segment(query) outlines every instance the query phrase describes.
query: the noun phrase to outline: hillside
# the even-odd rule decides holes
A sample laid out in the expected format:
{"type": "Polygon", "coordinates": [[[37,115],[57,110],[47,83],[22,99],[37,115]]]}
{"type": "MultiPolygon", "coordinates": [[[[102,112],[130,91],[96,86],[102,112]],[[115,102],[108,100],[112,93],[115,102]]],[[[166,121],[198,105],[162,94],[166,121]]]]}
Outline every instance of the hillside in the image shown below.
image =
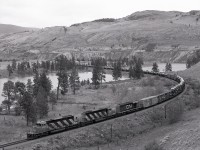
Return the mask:
{"type": "Polygon", "coordinates": [[[181,71],[180,74],[181,76],[188,77],[193,79],[197,79],[200,80],[200,63],[197,63],[197,64],[188,69],[184,71],[181,71]]]}
{"type": "Polygon", "coordinates": [[[0,24],[0,34],[4,34],[13,33],[26,31],[37,30],[36,28],[29,28],[12,25],[6,24],[0,24]]]}
{"type": "Polygon", "coordinates": [[[155,61],[155,58],[158,58],[158,61],[165,61],[184,62],[187,55],[193,50],[198,49],[200,45],[199,41],[200,37],[200,11],[191,11],[186,13],[173,11],[169,12],[157,11],[143,11],[141,12],[137,12],[123,18],[117,19],[102,19],[73,25],[69,27],[61,26],[44,28],[36,31],[28,31],[24,32],[0,35],[0,47],[1,57],[11,59],[15,57],[20,59],[28,57],[30,59],[34,59],[38,58],[43,59],[49,59],[53,58],[59,54],[63,53],[69,56],[71,52],[75,52],[78,57],[103,56],[113,58],[125,57],[130,55],[134,55],[139,50],[151,50],[152,44],[154,49],[155,53],[142,53],[146,61],[155,61]]]}

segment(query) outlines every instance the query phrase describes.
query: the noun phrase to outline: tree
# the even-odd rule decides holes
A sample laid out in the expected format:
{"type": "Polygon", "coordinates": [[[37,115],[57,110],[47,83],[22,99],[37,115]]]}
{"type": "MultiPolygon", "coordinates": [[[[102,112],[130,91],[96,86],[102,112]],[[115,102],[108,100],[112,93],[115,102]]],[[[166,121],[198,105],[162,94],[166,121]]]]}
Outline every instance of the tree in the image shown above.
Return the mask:
{"type": "Polygon", "coordinates": [[[15,70],[16,70],[17,66],[17,63],[15,59],[13,59],[12,62],[12,69],[15,70]]]}
{"type": "Polygon", "coordinates": [[[21,113],[20,110],[21,110],[20,107],[20,102],[25,91],[26,91],[25,86],[26,85],[22,82],[17,81],[16,83],[15,81],[15,88],[14,86],[15,90],[14,88],[15,96],[15,100],[17,100],[16,107],[15,105],[17,113],[21,113]]]}
{"type": "Polygon", "coordinates": [[[10,108],[13,103],[14,99],[13,100],[14,94],[14,83],[12,81],[9,81],[5,82],[3,87],[2,96],[6,98],[5,99],[2,103],[5,105],[6,105],[9,115],[10,113],[10,108]]]}
{"type": "Polygon", "coordinates": [[[51,63],[51,71],[54,71],[55,69],[55,65],[53,61],[51,63]]]}
{"type": "Polygon", "coordinates": [[[114,63],[113,70],[113,75],[112,75],[114,80],[118,80],[119,77],[120,79],[122,75],[121,72],[121,62],[119,59],[118,61],[114,63]]]}
{"type": "Polygon", "coordinates": [[[10,64],[7,66],[7,70],[9,74],[9,78],[13,72],[13,70],[10,64]]]}
{"type": "Polygon", "coordinates": [[[46,90],[41,86],[40,85],[39,89],[36,99],[37,113],[39,116],[39,118],[42,118],[47,116],[48,114],[48,107],[47,94],[46,90]]]}
{"type": "Polygon", "coordinates": [[[38,64],[37,63],[33,63],[32,65],[32,69],[33,73],[37,73],[38,71],[38,64]]]}
{"type": "Polygon", "coordinates": [[[40,84],[40,77],[37,71],[36,71],[34,76],[33,79],[33,97],[36,97],[38,93],[40,84]]]}
{"type": "Polygon", "coordinates": [[[39,85],[43,87],[47,95],[49,95],[52,88],[52,84],[50,79],[48,78],[50,77],[47,77],[45,72],[44,71],[41,75],[40,73],[39,81],[39,85]]]}
{"type": "Polygon", "coordinates": [[[53,111],[53,107],[57,102],[56,93],[52,91],[49,96],[49,101],[52,105],[52,109],[53,111]]]}
{"type": "Polygon", "coordinates": [[[112,75],[114,80],[118,80],[117,67],[117,65],[116,61],[113,65],[113,74],[112,75]]]}
{"type": "Polygon", "coordinates": [[[33,95],[33,84],[30,78],[29,80],[28,78],[26,86],[26,91],[32,95],[33,95]]]}
{"type": "Polygon", "coordinates": [[[34,97],[36,97],[38,93],[40,85],[41,86],[42,86],[47,94],[48,96],[51,90],[52,86],[51,80],[47,77],[45,72],[44,72],[41,74],[40,75],[36,72],[33,80],[34,84],[33,85],[33,93],[34,97]]]}
{"type": "Polygon", "coordinates": [[[159,72],[158,66],[156,62],[153,63],[152,71],[155,72],[159,72]]]}
{"type": "Polygon", "coordinates": [[[171,63],[166,63],[165,69],[166,73],[168,71],[172,71],[172,67],[171,63]]]}
{"type": "Polygon", "coordinates": [[[16,95],[18,92],[20,95],[24,95],[23,94],[25,91],[25,84],[22,82],[17,81],[16,83],[15,81],[15,91],[16,95]]]}
{"type": "Polygon", "coordinates": [[[30,62],[27,62],[27,69],[28,69],[32,68],[30,66],[30,62]]]}
{"type": "Polygon", "coordinates": [[[58,101],[59,93],[60,85],[61,81],[63,74],[62,76],[63,72],[67,71],[66,70],[65,64],[66,66],[65,62],[66,64],[66,57],[63,55],[61,55],[55,59],[57,60],[55,61],[56,65],[55,65],[57,70],[57,74],[56,75],[58,76],[58,80],[57,93],[57,99],[58,101]]]}
{"type": "Polygon", "coordinates": [[[29,124],[29,122],[35,123],[37,119],[36,105],[35,104],[33,99],[32,94],[27,91],[25,91],[23,95],[23,97],[20,103],[20,107],[21,106],[26,117],[27,123],[27,127],[29,124]]]}
{"type": "Polygon", "coordinates": [[[101,60],[99,59],[95,59],[93,63],[92,82],[94,85],[96,90],[99,86],[101,82],[102,83],[103,80],[105,80],[105,73],[104,69],[101,64],[101,60]]]}
{"type": "Polygon", "coordinates": [[[68,92],[68,86],[69,88],[68,80],[68,76],[67,72],[63,71],[58,75],[58,80],[61,90],[61,94],[64,95],[68,92]]]}
{"type": "Polygon", "coordinates": [[[75,91],[79,89],[80,87],[80,82],[77,70],[76,71],[76,67],[75,66],[72,70],[70,77],[70,85],[74,95],[75,95],[75,91]]]}
{"type": "Polygon", "coordinates": [[[142,68],[143,62],[142,58],[134,56],[133,56],[130,61],[129,64],[130,65],[129,72],[129,77],[132,78],[141,79],[139,78],[143,77],[143,72],[142,68]]]}
{"type": "Polygon", "coordinates": [[[156,43],[151,43],[147,44],[145,51],[146,50],[148,52],[152,52],[156,47],[156,43]]]}
{"type": "Polygon", "coordinates": [[[131,78],[135,78],[135,71],[134,66],[130,66],[129,69],[129,76],[130,80],[131,78]]]}

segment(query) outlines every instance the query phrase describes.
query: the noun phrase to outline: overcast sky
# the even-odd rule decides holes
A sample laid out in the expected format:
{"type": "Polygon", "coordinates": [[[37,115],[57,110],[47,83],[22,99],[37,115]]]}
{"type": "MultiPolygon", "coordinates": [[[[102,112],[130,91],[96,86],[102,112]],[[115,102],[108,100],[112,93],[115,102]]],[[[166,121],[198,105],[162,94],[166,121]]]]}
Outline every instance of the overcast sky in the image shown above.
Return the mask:
{"type": "Polygon", "coordinates": [[[200,0],[0,0],[0,23],[7,24],[12,24],[21,26],[32,27],[39,27],[39,28],[51,26],[68,26],[72,24],[77,23],[103,18],[117,18],[124,17],[131,14],[136,11],[149,10],[163,10],[167,11],[172,10],[182,11],[199,10],[200,8],[200,0]]]}

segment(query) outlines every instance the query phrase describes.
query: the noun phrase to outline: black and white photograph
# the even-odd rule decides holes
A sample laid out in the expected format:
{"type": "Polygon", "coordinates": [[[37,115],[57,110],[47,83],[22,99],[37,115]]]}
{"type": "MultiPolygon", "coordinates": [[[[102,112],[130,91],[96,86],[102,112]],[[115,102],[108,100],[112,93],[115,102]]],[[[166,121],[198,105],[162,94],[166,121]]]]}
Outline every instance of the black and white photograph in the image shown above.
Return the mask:
{"type": "Polygon", "coordinates": [[[0,0],[0,150],[200,150],[200,0],[195,0],[72,0],[0,0]]]}

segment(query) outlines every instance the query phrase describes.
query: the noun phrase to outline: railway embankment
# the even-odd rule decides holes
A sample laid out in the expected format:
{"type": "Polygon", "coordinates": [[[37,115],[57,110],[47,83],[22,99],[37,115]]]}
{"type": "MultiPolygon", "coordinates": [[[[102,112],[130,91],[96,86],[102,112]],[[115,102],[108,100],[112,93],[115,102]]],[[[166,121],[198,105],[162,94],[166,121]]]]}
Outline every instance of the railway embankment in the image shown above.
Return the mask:
{"type": "MultiPolygon", "coordinates": [[[[58,137],[60,140],[60,142],[64,142],[68,145],[64,147],[68,148],[86,147],[93,145],[93,146],[97,145],[98,146],[104,144],[110,144],[111,140],[116,142],[120,141],[124,139],[130,138],[137,135],[142,133],[147,132],[151,129],[155,128],[157,126],[161,126],[157,124],[161,122],[158,121],[163,119],[164,115],[161,115],[160,114],[160,118],[156,119],[156,118],[151,116],[157,112],[155,111],[162,111],[162,114],[166,114],[166,113],[163,113],[163,108],[161,106],[159,109],[155,108],[145,111],[142,113],[137,113],[135,116],[131,115],[127,117],[120,118],[113,121],[110,121],[100,125],[99,127],[97,124],[97,127],[93,126],[91,128],[84,130],[80,132],[76,135],[76,131],[71,134],[69,135],[71,136],[64,136],[58,137]],[[109,130],[111,133],[113,134],[109,134],[109,130]],[[130,118],[131,116],[135,118],[130,118]],[[107,124],[107,123],[111,123],[112,124],[107,124]],[[84,141],[84,140],[88,140],[89,141],[84,141]],[[75,145],[72,144],[74,143],[75,145]]],[[[155,79],[150,78],[149,80],[145,79],[147,86],[150,82],[155,88],[155,83],[153,82],[151,81],[156,81],[156,84],[160,85],[159,78],[153,78],[155,79]]],[[[173,120],[171,118],[167,113],[168,119],[167,120],[173,120]]],[[[49,144],[47,141],[47,146],[51,145],[51,139],[49,144]]],[[[171,110],[166,112],[168,112],[172,112],[173,108],[171,110]]],[[[53,141],[58,138],[52,138],[53,141]]],[[[178,102],[177,105],[181,105],[178,102]]],[[[42,145],[36,145],[40,147],[42,145]]],[[[172,107],[170,106],[169,106],[168,109],[172,107]]],[[[143,85],[144,87],[144,83],[142,81],[143,85]]],[[[165,122],[169,122],[167,121],[165,119],[165,122]]],[[[169,105],[174,105],[175,104],[171,104],[169,105]]],[[[57,147],[58,145],[59,147],[59,142],[58,143],[57,147]]],[[[127,89],[131,89],[130,87],[127,89]]]]}

